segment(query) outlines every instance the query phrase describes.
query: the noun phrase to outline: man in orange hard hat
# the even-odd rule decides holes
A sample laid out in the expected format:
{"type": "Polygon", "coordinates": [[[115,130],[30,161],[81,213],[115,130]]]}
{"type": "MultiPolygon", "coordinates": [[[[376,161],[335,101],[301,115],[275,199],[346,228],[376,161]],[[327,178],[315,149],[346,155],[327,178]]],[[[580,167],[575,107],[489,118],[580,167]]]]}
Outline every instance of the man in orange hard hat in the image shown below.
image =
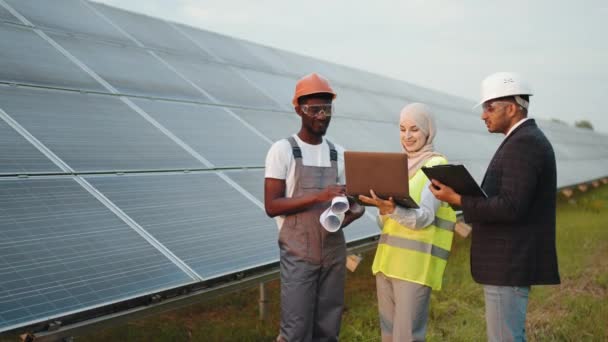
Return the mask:
{"type": "Polygon", "coordinates": [[[342,229],[364,213],[364,208],[351,201],[351,209],[346,212],[341,228],[334,232],[323,229],[319,218],[335,196],[345,196],[345,187],[337,183],[343,168],[341,164],[343,151],[323,137],[329,126],[333,109],[332,101],[337,96],[326,79],[313,72],[297,81],[293,102],[295,111],[301,119],[301,127],[298,133],[274,143],[268,153],[265,166],[265,208],[268,215],[276,219],[279,229],[280,269],[281,279],[281,319],[279,341],[338,341],[343,308],[346,248],[342,229]]]}

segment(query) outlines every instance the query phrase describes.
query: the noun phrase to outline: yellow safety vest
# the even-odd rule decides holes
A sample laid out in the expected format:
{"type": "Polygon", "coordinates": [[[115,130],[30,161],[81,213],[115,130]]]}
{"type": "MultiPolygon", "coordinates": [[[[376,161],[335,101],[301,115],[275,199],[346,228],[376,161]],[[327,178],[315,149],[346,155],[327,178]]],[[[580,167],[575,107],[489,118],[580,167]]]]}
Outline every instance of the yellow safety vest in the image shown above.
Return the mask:
{"type": "MultiPolygon", "coordinates": [[[[435,214],[435,220],[430,226],[417,230],[404,227],[394,220],[389,218],[384,223],[372,268],[373,274],[380,272],[389,277],[413,282],[429,286],[434,290],[441,290],[443,275],[451,247],[453,236],[453,231],[456,220],[456,214],[447,203],[443,202],[435,214]]],[[[416,174],[409,181],[410,195],[416,202],[420,203],[422,191],[429,178],[419,169],[416,174]]],[[[448,163],[444,157],[431,157],[424,166],[431,166],[448,163]]]]}

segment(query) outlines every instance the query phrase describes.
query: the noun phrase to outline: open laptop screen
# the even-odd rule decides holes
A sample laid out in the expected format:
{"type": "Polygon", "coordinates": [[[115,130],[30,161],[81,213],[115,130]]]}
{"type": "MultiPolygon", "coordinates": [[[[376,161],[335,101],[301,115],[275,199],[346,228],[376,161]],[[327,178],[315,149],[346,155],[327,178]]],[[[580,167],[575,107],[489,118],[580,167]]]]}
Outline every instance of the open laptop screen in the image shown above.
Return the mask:
{"type": "Polygon", "coordinates": [[[408,208],[418,208],[418,206],[409,194],[409,185],[408,174],[407,155],[403,153],[371,152],[346,151],[344,154],[345,164],[346,189],[347,195],[356,197],[360,195],[370,196],[370,189],[373,189],[378,196],[384,199],[391,197],[401,206],[408,208]]]}

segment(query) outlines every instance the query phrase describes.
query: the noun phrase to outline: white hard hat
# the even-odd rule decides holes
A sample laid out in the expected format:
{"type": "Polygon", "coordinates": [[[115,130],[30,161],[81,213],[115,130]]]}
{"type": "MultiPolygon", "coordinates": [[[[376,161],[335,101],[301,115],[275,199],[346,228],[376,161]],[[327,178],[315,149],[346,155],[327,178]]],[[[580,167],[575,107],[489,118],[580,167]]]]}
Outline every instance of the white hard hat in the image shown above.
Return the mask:
{"type": "MultiPolygon", "coordinates": [[[[474,107],[477,107],[489,100],[508,96],[523,95],[533,96],[530,85],[517,73],[511,72],[497,72],[487,77],[482,81],[481,90],[481,101],[474,107]]],[[[527,104],[523,107],[527,108],[527,104]]]]}

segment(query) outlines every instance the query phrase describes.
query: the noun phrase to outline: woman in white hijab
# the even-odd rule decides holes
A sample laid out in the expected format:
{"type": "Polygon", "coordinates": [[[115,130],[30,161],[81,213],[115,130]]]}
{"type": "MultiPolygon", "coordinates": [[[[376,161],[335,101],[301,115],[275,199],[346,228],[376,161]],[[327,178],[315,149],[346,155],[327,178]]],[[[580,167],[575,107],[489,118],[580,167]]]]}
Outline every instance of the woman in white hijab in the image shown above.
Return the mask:
{"type": "Polygon", "coordinates": [[[431,166],[447,163],[446,157],[434,150],[433,141],[436,134],[436,129],[429,106],[419,103],[413,103],[404,107],[400,114],[400,137],[402,148],[408,156],[408,172],[410,195],[419,205],[419,209],[407,209],[396,205],[392,198],[386,199],[378,198],[374,192],[370,190],[371,197],[363,196],[358,197],[362,202],[379,207],[379,224],[382,230],[372,269],[376,279],[382,341],[421,341],[425,339],[430,300],[431,289],[440,291],[444,272],[451,246],[456,215],[448,205],[436,199],[429,190],[429,180],[420,169],[424,166],[431,166]]]}

